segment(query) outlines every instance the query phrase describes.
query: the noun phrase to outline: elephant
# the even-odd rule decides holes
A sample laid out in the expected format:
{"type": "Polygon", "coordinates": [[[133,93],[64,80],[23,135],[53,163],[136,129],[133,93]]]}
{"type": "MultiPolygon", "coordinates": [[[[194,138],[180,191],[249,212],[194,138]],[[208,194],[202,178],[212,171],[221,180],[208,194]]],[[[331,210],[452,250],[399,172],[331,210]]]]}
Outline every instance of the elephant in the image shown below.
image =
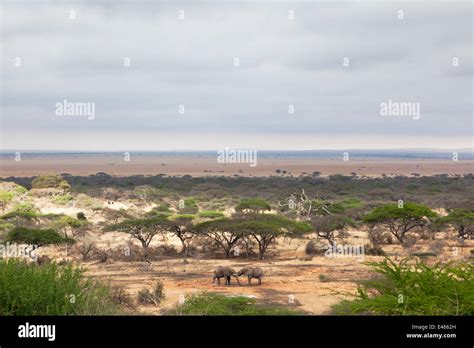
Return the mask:
{"type": "Polygon", "coordinates": [[[236,278],[239,285],[240,285],[240,282],[237,276],[235,271],[232,268],[219,266],[214,272],[213,279],[213,283],[215,283],[216,278],[220,286],[220,278],[225,278],[225,285],[230,285],[231,280],[231,276],[236,278]]]}
{"type": "Polygon", "coordinates": [[[252,285],[251,284],[251,279],[254,278],[258,279],[260,286],[262,283],[263,271],[261,268],[257,267],[245,267],[240,270],[237,275],[239,276],[239,277],[243,275],[247,277],[248,281],[248,286],[252,285]]]}

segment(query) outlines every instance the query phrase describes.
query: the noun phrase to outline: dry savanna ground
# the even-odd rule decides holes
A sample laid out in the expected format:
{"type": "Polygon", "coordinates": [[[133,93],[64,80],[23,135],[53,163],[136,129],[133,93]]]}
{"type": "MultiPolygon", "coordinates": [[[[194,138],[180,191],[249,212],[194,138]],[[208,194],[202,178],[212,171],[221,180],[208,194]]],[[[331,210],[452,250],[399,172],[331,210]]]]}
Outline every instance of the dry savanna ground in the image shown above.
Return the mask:
{"type": "MultiPolygon", "coordinates": [[[[331,306],[342,299],[349,298],[356,292],[357,282],[371,277],[370,267],[365,264],[366,261],[381,260],[382,256],[344,257],[308,256],[305,252],[305,245],[313,236],[309,235],[302,239],[279,239],[269,250],[264,260],[246,259],[244,255],[232,256],[227,260],[222,254],[209,252],[194,252],[185,262],[179,252],[181,248],[179,240],[170,236],[164,238],[157,236],[150,246],[157,248],[161,245],[174,246],[178,253],[170,255],[157,254],[150,265],[140,260],[109,257],[104,263],[96,259],[83,261],[80,255],[72,249],[67,252],[65,247],[44,247],[40,249],[40,254],[49,256],[57,260],[67,259],[85,268],[87,276],[124,289],[135,301],[135,313],[158,315],[170,310],[187,295],[207,291],[231,295],[242,295],[256,298],[258,302],[277,304],[294,308],[309,314],[330,314],[331,306]],[[257,285],[257,281],[251,286],[247,286],[244,277],[240,278],[242,286],[237,285],[233,278],[231,286],[212,284],[212,271],[219,266],[230,266],[237,270],[245,266],[257,266],[263,268],[265,275],[262,285],[257,285]],[[158,306],[137,304],[137,293],[144,288],[152,290],[158,280],[163,281],[165,298],[158,306]]],[[[90,224],[87,232],[80,240],[87,242],[93,242],[98,249],[107,251],[114,250],[119,253],[128,246],[135,245],[138,250],[140,246],[125,233],[115,232],[104,233],[101,229],[106,220],[98,206],[117,210],[122,209],[145,212],[150,210],[156,205],[152,204],[138,206],[131,200],[117,201],[113,203],[105,200],[95,199],[86,206],[75,203],[65,204],[57,204],[50,198],[34,193],[26,199],[43,213],[66,214],[74,218],[78,212],[84,212],[90,224]]],[[[471,240],[461,246],[447,231],[435,234],[435,239],[420,240],[414,245],[407,249],[396,243],[382,246],[385,252],[397,259],[409,254],[437,249],[437,255],[429,258],[431,262],[438,261],[459,260],[469,258],[469,248],[474,246],[471,240]]],[[[364,245],[368,243],[367,230],[362,229],[349,229],[349,236],[339,244],[364,245]]]]}
{"type": "Polygon", "coordinates": [[[399,159],[365,160],[353,159],[343,162],[341,154],[341,159],[312,159],[290,158],[259,158],[257,166],[251,167],[248,163],[226,164],[217,163],[216,157],[174,157],[166,156],[144,157],[132,157],[130,161],[124,161],[124,157],[26,157],[19,162],[12,158],[0,157],[1,177],[26,177],[35,175],[56,174],[67,173],[79,176],[92,175],[99,172],[105,172],[115,176],[145,175],[153,175],[164,174],[170,176],[190,175],[194,177],[207,176],[267,176],[276,175],[277,170],[284,171],[289,175],[298,176],[308,174],[319,171],[323,177],[337,173],[348,175],[355,173],[360,176],[379,177],[383,174],[388,175],[410,175],[414,173],[421,175],[452,174],[468,174],[473,172],[474,166],[474,160],[462,160],[455,162],[448,158],[444,160],[427,159],[405,160],[399,159]]]}

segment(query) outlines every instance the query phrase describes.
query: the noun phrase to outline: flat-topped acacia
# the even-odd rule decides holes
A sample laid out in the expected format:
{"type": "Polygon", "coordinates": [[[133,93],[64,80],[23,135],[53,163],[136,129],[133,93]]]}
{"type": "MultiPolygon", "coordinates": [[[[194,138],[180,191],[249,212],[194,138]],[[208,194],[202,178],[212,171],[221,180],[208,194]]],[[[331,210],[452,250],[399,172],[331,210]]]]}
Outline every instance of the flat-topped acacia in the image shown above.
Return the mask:
{"type": "Polygon", "coordinates": [[[379,206],[371,212],[363,217],[363,221],[368,224],[376,225],[379,224],[388,228],[390,232],[395,236],[400,243],[403,243],[405,235],[409,232],[417,228],[421,228],[427,224],[429,220],[434,218],[438,215],[428,207],[417,203],[404,203],[401,207],[394,203],[379,206]]]}

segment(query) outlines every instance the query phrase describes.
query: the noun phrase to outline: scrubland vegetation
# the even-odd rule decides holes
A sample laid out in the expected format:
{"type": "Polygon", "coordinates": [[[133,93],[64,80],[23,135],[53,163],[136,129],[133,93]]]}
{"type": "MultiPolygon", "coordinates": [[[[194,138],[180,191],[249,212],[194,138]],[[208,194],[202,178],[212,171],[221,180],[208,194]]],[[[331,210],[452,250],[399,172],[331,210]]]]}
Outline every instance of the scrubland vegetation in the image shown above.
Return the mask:
{"type": "Polygon", "coordinates": [[[318,176],[249,178],[237,177],[112,177],[104,173],[87,177],[76,177],[68,175],[8,179],[0,184],[0,242],[21,244],[51,258],[52,262],[22,261],[9,260],[0,262],[0,315],[146,313],[149,308],[158,308],[160,315],[294,315],[309,314],[379,315],[474,315],[472,255],[474,234],[474,176],[390,177],[368,179],[335,175],[325,178],[318,176]],[[221,264],[249,266],[257,264],[266,270],[263,285],[249,287],[227,286],[223,295],[210,288],[212,269],[221,264]],[[315,312],[317,295],[302,289],[290,307],[286,298],[299,289],[297,282],[308,283],[309,289],[331,283],[332,299],[323,310],[315,312]],[[329,248],[359,244],[363,245],[365,261],[354,258],[331,259],[325,254],[329,248]],[[132,275],[144,274],[149,281],[127,289],[121,286],[121,278],[103,277],[103,271],[112,272],[116,266],[132,275]],[[269,291],[264,298],[276,294],[273,303],[263,303],[258,291],[269,291]],[[185,300],[170,302],[185,286],[199,291],[179,293],[185,300]],[[343,278],[344,271],[356,274],[349,280],[343,278]],[[322,267],[328,267],[314,275],[322,267]]]}
{"type": "Polygon", "coordinates": [[[410,263],[406,259],[398,263],[386,258],[383,262],[370,262],[377,275],[359,285],[357,299],[352,301],[343,301],[333,307],[335,313],[343,315],[371,314],[388,315],[474,315],[474,280],[473,265],[469,263],[453,263],[429,265],[421,261],[410,263]]]}
{"type": "Polygon", "coordinates": [[[45,264],[40,267],[24,262],[14,260],[0,261],[0,316],[10,315],[99,315],[117,314],[120,310],[118,306],[114,304],[110,296],[108,288],[82,276],[84,272],[70,264],[61,266],[54,263],[45,264]]]}

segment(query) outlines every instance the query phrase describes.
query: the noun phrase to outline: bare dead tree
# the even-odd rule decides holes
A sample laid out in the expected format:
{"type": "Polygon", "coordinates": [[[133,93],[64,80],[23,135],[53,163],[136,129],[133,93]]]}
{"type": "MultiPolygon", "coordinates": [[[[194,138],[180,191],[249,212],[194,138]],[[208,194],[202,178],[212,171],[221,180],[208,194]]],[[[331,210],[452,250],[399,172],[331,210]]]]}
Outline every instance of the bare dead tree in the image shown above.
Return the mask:
{"type": "Polygon", "coordinates": [[[319,198],[319,193],[317,193],[315,198],[309,199],[305,192],[303,188],[300,194],[292,194],[282,202],[278,201],[278,205],[281,207],[287,207],[291,210],[294,210],[300,218],[308,220],[315,215],[333,215],[329,209],[332,204],[325,202],[319,198]]]}
{"type": "Polygon", "coordinates": [[[95,249],[95,245],[92,243],[82,243],[78,248],[84,262],[85,261],[86,261],[94,250],[95,249]]]}

